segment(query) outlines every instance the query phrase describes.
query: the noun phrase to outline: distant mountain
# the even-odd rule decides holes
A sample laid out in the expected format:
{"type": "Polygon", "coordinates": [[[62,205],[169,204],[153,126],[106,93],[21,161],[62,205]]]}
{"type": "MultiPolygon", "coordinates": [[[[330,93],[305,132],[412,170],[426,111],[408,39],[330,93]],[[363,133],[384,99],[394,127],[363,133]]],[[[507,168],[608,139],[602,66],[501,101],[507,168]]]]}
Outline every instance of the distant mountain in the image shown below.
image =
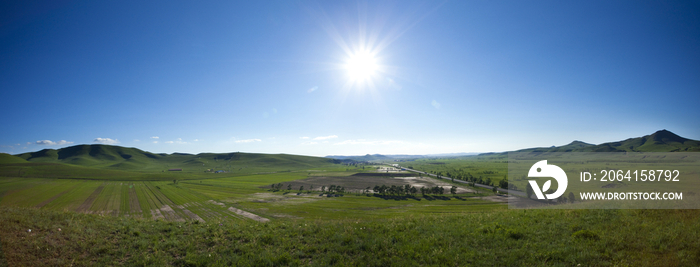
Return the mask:
{"type": "Polygon", "coordinates": [[[641,137],[631,138],[621,141],[605,143],[597,145],[590,144],[579,141],[575,141],[567,145],[556,147],[556,146],[545,148],[532,148],[519,150],[516,152],[626,152],[700,152],[700,141],[683,138],[667,130],[661,130],[652,134],[641,137]]]}
{"type": "Polygon", "coordinates": [[[386,160],[390,160],[390,158],[386,156],[378,154],[373,155],[368,154],[364,156],[339,156],[341,155],[336,156],[330,155],[332,156],[326,156],[326,158],[336,159],[341,160],[364,161],[373,161],[386,160]]]}
{"type": "Polygon", "coordinates": [[[649,152],[675,152],[679,151],[700,152],[700,141],[684,138],[666,130],[660,130],[653,134],[641,137],[628,139],[616,142],[606,143],[593,147],[587,148],[591,151],[626,151],[649,152]]]}
{"type": "Polygon", "coordinates": [[[437,154],[415,155],[397,154],[393,155],[388,155],[374,154],[372,155],[368,154],[364,156],[346,156],[334,155],[326,156],[326,158],[330,158],[342,160],[365,161],[372,161],[393,160],[416,159],[426,158],[447,157],[452,157],[467,156],[476,155],[479,153],[445,153],[441,154],[437,154]]]}
{"type": "Polygon", "coordinates": [[[516,152],[566,152],[579,151],[582,149],[584,149],[595,146],[595,145],[579,141],[573,141],[572,143],[562,146],[557,147],[555,146],[550,147],[546,148],[532,148],[519,150],[516,152]]]}

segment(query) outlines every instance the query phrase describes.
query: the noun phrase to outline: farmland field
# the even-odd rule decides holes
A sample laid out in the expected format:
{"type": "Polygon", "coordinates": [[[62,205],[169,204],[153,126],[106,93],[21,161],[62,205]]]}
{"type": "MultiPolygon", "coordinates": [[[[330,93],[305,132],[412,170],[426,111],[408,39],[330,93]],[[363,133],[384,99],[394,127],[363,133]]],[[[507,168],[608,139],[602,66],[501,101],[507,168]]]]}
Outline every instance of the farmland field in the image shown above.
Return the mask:
{"type": "Polygon", "coordinates": [[[458,187],[457,198],[449,197],[414,196],[410,198],[394,199],[375,195],[372,191],[362,193],[368,187],[379,185],[411,185],[417,187],[443,186],[448,195],[451,184],[426,177],[418,177],[409,173],[392,173],[388,176],[382,173],[357,173],[359,167],[348,168],[327,172],[293,172],[269,173],[217,178],[164,181],[141,181],[52,179],[1,177],[0,183],[4,197],[0,201],[0,206],[16,206],[69,211],[107,216],[124,216],[147,219],[158,219],[172,221],[214,221],[247,219],[234,211],[243,210],[270,219],[320,219],[394,217],[408,214],[457,213],[504,208],[504,204],[481,198],[491,193],[481,193],[463,186],[458,187]],[[345,190],[342,197],[319,196],[322,187],[327,188],[331,185],[343,186],[345,190]],[[284,184],[285,189],[290,185],[294,190],[269,190],[270,184],[284,184]],[[298,193],[299,186],[305,186],[307,190],[298,193]]]}

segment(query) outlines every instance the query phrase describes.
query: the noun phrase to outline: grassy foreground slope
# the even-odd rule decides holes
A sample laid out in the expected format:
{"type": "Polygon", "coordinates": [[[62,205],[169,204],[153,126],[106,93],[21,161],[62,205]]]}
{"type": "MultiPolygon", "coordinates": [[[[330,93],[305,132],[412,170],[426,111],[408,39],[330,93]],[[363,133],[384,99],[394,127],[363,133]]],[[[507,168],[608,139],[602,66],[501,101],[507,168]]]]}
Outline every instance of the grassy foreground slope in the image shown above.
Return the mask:
{"type": "Polygon", "coordinates": [[[113,218],[67,212],[1,206],[0,211],[1,265],[23,266],[72,265],[90,265],[261,266],[311,265],[316,266],[406,266],[429,265],[452,266],[603,266],[696,266],[700,264],[700,223],[698,210],[507,210],[458,215],[434,216],[413,216],[389,219],[320,221],[273,221],[263,224],[252,221],[231,220],[211,223],[175,222],[113,218]]]}

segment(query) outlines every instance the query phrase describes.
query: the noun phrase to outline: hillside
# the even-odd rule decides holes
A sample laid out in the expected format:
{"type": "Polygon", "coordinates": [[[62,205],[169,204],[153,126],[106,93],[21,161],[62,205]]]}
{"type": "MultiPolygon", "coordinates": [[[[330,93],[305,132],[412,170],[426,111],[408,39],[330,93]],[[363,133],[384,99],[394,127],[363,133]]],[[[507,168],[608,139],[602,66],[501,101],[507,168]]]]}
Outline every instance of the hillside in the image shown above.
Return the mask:
{"type": "Polygon", "coordinates": [[[4,154],[0,155],[0,176],[12,176],[45,178],[68,178],[113,179],[136,180],[140,179],[157,180],[170,180],[175,175],[184,179],[209,177],[210,173],[220,170],[232,175],[266,172],[293,171],[320,168],[334,167],[340,160],[316,157],[280,154],[232,153],[201,153],[196,155],[183,153],[163,154],[157,154],[134,148],[106,145],[78,145],[59,149],[46,149],[39,151],[20,154],[15,156],[4,154]],[[167,171],[170,169],[179,169],[175,172],[167,171]]]}
{"type": "Polygon", "coordinates": [[[615,142],[611,142],[595,145],[579,141],[575,141],[567,145],[556,147],[556,146],[545,148],[532,148],[519,150],[515,152],[626,152],[700,152],[700,141],[683,138],[667,130],[661,130],[649,135],[635,138],[631,138],[624,140],[615,142]]]}
{"type": "Polygon", "coordinates": [[[5,164],[22,163],[26,163],[28,162],[24,159],[19,157],[4,153],[0,153],[0,164],[5,164]]]}
{"type": "Polygon", "coordinates": [[[626,151],[643,152],[696,152],[700,151],[700,141],[684,138],[666,130],[661,130],[652,134],[641,137],[627,139],[622,141],[606,143],[592,147],[588,147],[583,151],[609,152],[607,151],[616,152],[626,151]]]}

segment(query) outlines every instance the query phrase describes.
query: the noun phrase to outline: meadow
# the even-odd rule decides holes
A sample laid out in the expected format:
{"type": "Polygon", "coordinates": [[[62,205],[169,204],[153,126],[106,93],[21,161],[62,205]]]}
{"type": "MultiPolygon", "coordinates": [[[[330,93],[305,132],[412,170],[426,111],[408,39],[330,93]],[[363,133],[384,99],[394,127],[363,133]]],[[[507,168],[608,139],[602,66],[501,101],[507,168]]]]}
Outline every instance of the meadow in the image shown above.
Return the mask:
{"type": "Polygon", "coordinates": [[[697,266],[700,262],[700,224],[697,210],[497,210],[448,214],[414,214],[390,218],[340,218],[333,220],[275,220],[265,223],[248,220],[226,220],[219,222],[141,220],[128,217],[113,218],[72,212],[20,207],[0,207],[0,237],[2,241],[0,265],[23,266],[73,265],[78,266],[146,265],[199,266],[419,266],[637,266],[697,266]]]}
{"type": "Polygon", "coordinates": [[[441,176],[467,181],[473,181],[479,184],[498,186],[499,182],[508,176],[508,160],[507,155],[498,154],[492,155],[469,156],[446,158],[435,158],[417,159],[413,161],[397,162],[402,166],[421,171],[441,176]]]}
{"type": "MultiPolygon", "coordinates": [[[[249,162],[247,168],[255,172],[211,172],[212,166],[204,163],[205,170],[166,172],[161,169],[170,163],[151,170],[115,169],[112,164],[83,166],[56,162],[35,162],[5,157],[0,170],[11,170],[0,174],[0,266],[93,265],[256,266],[357,266],[462,266],[466,265],[485,266],[694,266],[700,264],[700,226],[698,210],[627,210],[567,209],[568,205],[556,205],[557,209],[509,210],[504,197],[484,189],[393,170],[385,165],[335,162],[315,159],[304,159],[297,168],[292,165],[301,158],[275,155],[268,159],[263,156],[253,156],[264,168],[249,162]],[[429,194],[366,191],[375,186],[460,187],[459,193],[429,194]],[[77,179],[63,176],[70,172],[33,170],[37,166],[52,166],[59,170],[91,170],[77,179]],[[134,174],[121,180],[112,176],[116,172],[134,174]],[[344,188],[331,193],[325,192],[332,185],[344,188]],[[151,179],[140,179],[154,174],[164,176],[151,179]],[[270,167],[268,162],[279,162],[280,166],[270,167]]],[[[507,174],[507,163],[497,156],[420,160],[401,164],[442,175],[469,175],[495,181],[507,174]]],[[[236,158],[222,162],[236,166],[236,158]]],[[[194,157],[182,155],[181,163],[194,157]]]]}
{"type": "MultiPolygon", "coordinates": [[[[403,216],[407,214],[456,213],[504,208],[502,204],[479,198],[493,194],[487,191],[479,193],[463,193],[448,197],[414,196],[393,199],[373,194],[361,194],[359,190],[349,190],[340,197],[329,197],[320,193],[322,187],[328,187],[345,177],[346,183],[357,181],[358,176],[325,177],[312,177],[316,189],[312,191],[306,174],[294,173],[276,173],[211,179],[175,181],[108,181],[61,179],[15,178],[0,178],[0,206],[13,207],[22,207],[68,211],[117,217],[130,217],[184,222],[192,220],[207,221],[217,221],[243,218],[231,212],[229,208],[242,209],[269,219],[317,219],[328,220],[351,217],[366,218],[403,216]],[[280,183],[292,186],[292,190],[271,190],[268,185],[280,183]],[[307,184],[307,190],[299,191],[299,185],[307,184]]],[[[370,181],[365,175],[359,177],[364,179],[364,185],[407,184],[411,181],[402,177],[395,179],[379,176],[370,181]]]]}

